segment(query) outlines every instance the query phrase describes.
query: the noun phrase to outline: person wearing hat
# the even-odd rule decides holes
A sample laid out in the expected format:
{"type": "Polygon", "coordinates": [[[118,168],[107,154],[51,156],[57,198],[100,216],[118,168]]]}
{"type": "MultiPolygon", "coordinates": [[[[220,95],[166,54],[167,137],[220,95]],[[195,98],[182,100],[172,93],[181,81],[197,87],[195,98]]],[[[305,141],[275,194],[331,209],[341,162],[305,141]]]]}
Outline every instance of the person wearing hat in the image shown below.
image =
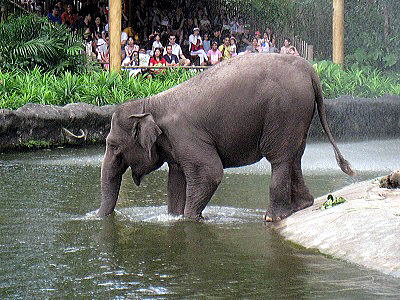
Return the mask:
{"type": "Polygon", "coordinates": [[[200,60],[200,65],[205,65],[208,60],[207,54],[205,52],[203,48],[203,45],[202,40],[199,34],[199,27],[198,29],[197,27],[193,29],[193,33],[189,37],[189,47],[190,55],[193,56],[198,56],[200,60]]]}

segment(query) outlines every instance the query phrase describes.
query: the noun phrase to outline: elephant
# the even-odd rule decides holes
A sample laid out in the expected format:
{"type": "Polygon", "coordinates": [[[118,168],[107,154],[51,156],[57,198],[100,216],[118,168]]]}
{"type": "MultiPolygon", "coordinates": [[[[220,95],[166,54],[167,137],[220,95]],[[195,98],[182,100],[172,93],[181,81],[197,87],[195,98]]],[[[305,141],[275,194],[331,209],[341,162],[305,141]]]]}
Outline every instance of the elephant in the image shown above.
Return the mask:
{"type": "Polygon", "coordinates": [[[168,166],[167,201],[168,213],[195,220],[203,220],[202,213],[223,178],[223,169],[253,164],[264,157],[271,163],[270,203],[264,216],[264,221],[272,222],[281,220],[300,210],[313,205],[314,199],[305,184],[301,168],[301,159],[305,149],[309,129],[316,107],[323,128],[334,150],[337,162],[343,172],[351,176],[355,173],[339,151],[328,125],[323,100],[321,83],[312,65],[303,58],[288,55],[258,53],[234,57],[214,66],[189,80],[159,94],[142,99],[129,101],[122,104],[113,113],[110,131],[106,139],[106,148],[101,170],[101,205],[96,214],[101,217],[111,214],[115,208],[123,174],[130,167],[134,183],[139,186],[143,176],[159,168],[166,162],[168,166]]]}

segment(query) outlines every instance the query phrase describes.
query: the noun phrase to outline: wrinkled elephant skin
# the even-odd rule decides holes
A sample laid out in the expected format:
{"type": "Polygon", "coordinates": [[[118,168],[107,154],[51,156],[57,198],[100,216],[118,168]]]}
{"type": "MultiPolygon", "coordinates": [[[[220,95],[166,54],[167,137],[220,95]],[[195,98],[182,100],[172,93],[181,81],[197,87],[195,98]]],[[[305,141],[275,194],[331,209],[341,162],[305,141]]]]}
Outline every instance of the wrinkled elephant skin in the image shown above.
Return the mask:
{"type": "Polygon", "coordinates": [[[320,82],[312,66],[304,59],[288,55],[272,54],[249,54],[226,61],[171,89],[149,98],[127,102],[118,108],[112,118],[111,129],[106,142],[106,150],[102,168],[102,203],[97,215],[106,216],[114,211],[123,174],[130,166],[135,184],[139,185],[142,177],[167,162],[169,167],[168,182],[168,211],[172,214],[180,215],[197,220],[202,219],[202,212],[222,180],[224,168],[243,166],[257,162],[264,157],[271,163],[272,169],[270,192],[270,205],[264,217],[265,221],[277,221],[287,217],[294,212],[312,205],[314,200],[304,182],[301,167],[301,161],[310,124],[316,107],[323,127],[334,149],[338,164],[345,173],[352,175],[351,167],[342,156],[334,141],[327,124],[320,82]]]}

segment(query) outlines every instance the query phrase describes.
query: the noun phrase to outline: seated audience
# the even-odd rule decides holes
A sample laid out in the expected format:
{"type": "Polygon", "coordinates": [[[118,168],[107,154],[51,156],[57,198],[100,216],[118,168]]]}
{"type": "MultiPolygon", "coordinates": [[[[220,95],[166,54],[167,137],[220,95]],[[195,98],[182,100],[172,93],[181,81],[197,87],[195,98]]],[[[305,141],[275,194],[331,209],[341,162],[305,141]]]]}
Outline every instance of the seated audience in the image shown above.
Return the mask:
{"type": "Polygon", "coordinates": [[[127,66],[131,65],[132,61],[132,56],[134,52],[138,52],[137,46],[134,44],[134,40],[133,37],[129,37],[128,40],[128,45],[126,45],[124,49],[125,53],[125,57],[122,63],[123,66],[127,66]]]}
{"type": "Polygon", "coordinates": [[[297,50],[294,46],[291,45],[291,40],[288,38],[287,37],[284,41],[284,45],[281,48],[280,54],[288,54],[292,55],[299,56],[299,54],[297,50]]]}
{"type": "Polygon", "coordinates": [[[210,42],[208,33],[206,33],[204,34],[203,47],[205,52],[208,53],[208,52],[211,48],[211,42],[210,42]]]}
{"type": "Polygon", "coordinates": [[[280,52],[278,48],[276,46],[276,42],[275,38],[272,38],[270,42],[269,54],[270,53],[278,53],[280,52]]]}
{"type": "Polygon", "coordinates": [[[153,56],[154,54],[154,52],[156,48],[160,48],[162,52],[164,48],[161,42],[161,38],[160,33],[159,35],[158,33],[154,35],[154,40],[152,44],[151,53],[150,51],[150,56],[153,56]]]}
{"type": "Polygon", "coordinates": [[[193,56],[198,56],[200,60],[200,65],[205,65],[208,60],[207,54],[205,52],[203,46],[202,40],[199,34],[199,28],[195,27],[197,28],[194,28],[193,33],[189,38],[189,45],[190,55],[193,56]]]}
{"type": "Polygon", "coordinates": [[[215,40],[212,44],[212,48],[208,51],[207,55],[212,66],[213,65],[218,64],[222,59],[222,54],[220,50],[218,48],[218,44],[215,40]]]}
{"type": "Polygon", "coordinates": [[[179,57],[172,53],[172,46],[170,45],[169,44],[166,48],[166,54],[162,57],[164,58],[166,62],[166,66],[178,66],[179,64],[179,57]]]}
{"type": "MultiPolygon", "coordinates": [[[[154,67],[162,66],[166,66],[166,61],[162,56],[162,49],[160,48],[155,48],[154,50],[154,54],[150,59],[149,67],[150,66],[156,66],[154,67]]],[[[150,76],[162,73],[165,70],[159,69],[155,69],[151,68],[150,71],[150,76]]]]}
{"type": "MultiPolygon", "coordinates": [[[[178,57],[179,59],[179,63],[182,67],[182,65],[186,66],[190,65],[190,60],[185,57],[179,44],[176,43],[176,36],[171,34],[169,37],[169,44],[167,45],[171,45],[172,49],[172,53],[178,57]]],[[[166,50],[164,50],[164,55],[166,54],[166,50]]]]}
{"type": "Polygon", "coordinates": [[[230,52],[232,57],[236,56],[237,54],[237,48],[236,44],[237,44],[236,40],[234,36],[233,35],[230,39],[230,52]]]}
{"type": "Polygon", "coordinates": [[[73,11],[74,9],[72,4],[68,4],[67,7],[66,11],[61,15],[62,24],[66,24],[69,27],[74,28],[76,24],[78,17],[73,11]]]}
{"type": "Polygon", "coordinates": [[[259,45],[258,40],[255,36],[252,41],[252,45],[246,47],[246,51],[244,52],[249,53],[260,53],[262,51],[260,46],[259,45]]]}
{"type": "Polygon", "coordinates": [[[219,50],[222,54],[222,60],[225,60],[231,58],[231,49],[230,38],[228,37],[226,37],[223,44],[219,46],[219,50]]]}
{"type": "Polygon", "coordinates": [[[261,48],[262,52],[265,53],[269,53],[270,44],[269,37],[267,32],[265,32],[263,38],[259,40],[259,41],[261,48]]]}
{"type": "Polygon", "coordinates": [[[62,24],[62,20],[60,16],[59,15],[59,7],[55,5],[55,6],[52,7],[52,10],[53,11],[49,12],[47,17],[49,21],[55,23],[62,24]]]}

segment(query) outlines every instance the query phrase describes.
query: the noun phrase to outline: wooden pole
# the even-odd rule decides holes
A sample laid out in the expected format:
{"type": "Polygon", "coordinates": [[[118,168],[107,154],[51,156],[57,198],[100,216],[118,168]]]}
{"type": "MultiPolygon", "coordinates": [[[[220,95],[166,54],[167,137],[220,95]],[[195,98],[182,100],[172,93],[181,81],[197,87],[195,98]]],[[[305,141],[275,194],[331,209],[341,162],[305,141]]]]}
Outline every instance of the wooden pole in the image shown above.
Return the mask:
{"type": "Polygon", "coordinates": [[[344,61],[344,0],[333,0],[333,57],[333,61],[334,63],[343,65],[344,61]]]}
{"type": "Polygon", "coordinates": [[[122,4],[122,0],[109,0],[109,27],[110,49],[110,72],[119,72],[121,69],[121,26],[122,4]]]}

